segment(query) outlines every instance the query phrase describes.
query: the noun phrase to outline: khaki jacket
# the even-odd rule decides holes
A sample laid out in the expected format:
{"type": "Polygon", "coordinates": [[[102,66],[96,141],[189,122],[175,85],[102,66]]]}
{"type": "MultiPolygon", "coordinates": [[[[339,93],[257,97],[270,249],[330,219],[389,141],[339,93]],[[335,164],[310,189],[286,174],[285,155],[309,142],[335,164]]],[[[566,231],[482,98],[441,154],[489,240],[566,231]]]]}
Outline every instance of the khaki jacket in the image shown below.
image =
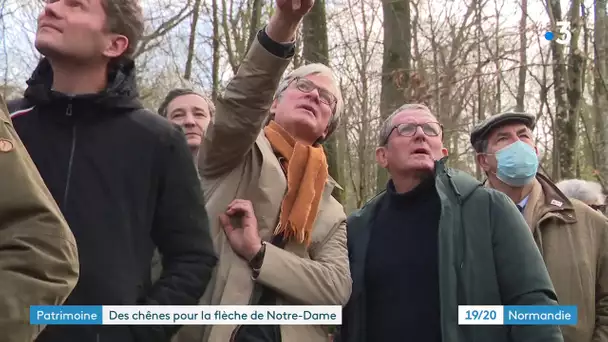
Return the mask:
{"type": "MultiPolygon", "coordinates": [[[[246,261],[235,254],[229,244],[218,218],[232,200],[237,198],[252,200],[261,238],[268,242],[278,223],[280,204],[286,192],[286,178],[269,142],[261,131],[268,116],[274,93],[283,74],[290,61],[273,55],[263,48],[256,39],[235,76],[227,86],[225,93],[218,103],[215,121],[210,127],[203,144],[204,159],[200,169],[206,200],[206,206],[211,223],[211,232],[219,259],[214,277],[201,301],[202,305],[245,305],[249,303],[254,283],[251,270],[246,261]]],[[[278,305],[345,305],[349,298],[352,284],[346,245],[346,217],[342,206],[330,195],[336,183],[328,179],[312,235],[313,242],[309,247],[296,243],[288,243],[284,251],[268,243],[263,264],[257,281],[275,290],[280,294],[278,305]]],[[[204,327],[184,326],[174,341],[185,342],[228,342],[232,333],[236,327],[231,324],[204,327]]],[[[290,342],[329,341],[326,327],[311,325],[281,326],[282,340],[290,342]]]]}
{"type": "Polygon", "coordinates": [[[30,305],[59,305],[63,303],[77,283],[79,272],[78,254],[74,237],[12,125],[2,98],[0,96],[0,334],[2,342],[24,342],[34,340],[44,326],[29,325],[30,318],[29,313],[30,305]]]}
{"type": "Polygon", "coordinates": [[[524,210],[524,216],[533,233],[534,238],[542,254],[557,294],[560,305],[576,305],[578,309],[578,324],[574,326],[561,326],[565,342],[608,342],[608,220],[601,214],[576,199],[569,199],[550,181],[542,175],[538,175],[524,210]]]}

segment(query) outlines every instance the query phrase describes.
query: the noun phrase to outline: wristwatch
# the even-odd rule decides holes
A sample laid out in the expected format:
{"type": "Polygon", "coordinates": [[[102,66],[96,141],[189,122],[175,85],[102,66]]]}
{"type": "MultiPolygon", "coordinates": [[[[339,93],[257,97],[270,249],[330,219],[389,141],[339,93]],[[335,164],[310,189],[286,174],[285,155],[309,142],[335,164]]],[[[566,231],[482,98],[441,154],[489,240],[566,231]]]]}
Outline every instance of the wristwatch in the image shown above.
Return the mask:
{"type": "Polygon", "coordinates": [[[266,243],[267,242],[263,241],[261,243],[261,247],[254,257],[249,261],[249,266],[251,267],[252,271],[252,278],[255,280],[259,275],[263,262],[266,248],[266,243]]]}

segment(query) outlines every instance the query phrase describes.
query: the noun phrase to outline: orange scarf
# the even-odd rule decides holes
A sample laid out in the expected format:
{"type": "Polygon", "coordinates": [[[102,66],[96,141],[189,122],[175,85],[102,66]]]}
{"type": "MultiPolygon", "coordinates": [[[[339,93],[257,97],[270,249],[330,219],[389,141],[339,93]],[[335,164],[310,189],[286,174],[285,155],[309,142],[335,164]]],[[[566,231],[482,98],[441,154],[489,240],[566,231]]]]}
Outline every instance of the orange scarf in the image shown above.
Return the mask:
{"type": "Polygon", "coordinates": [[[285,239],[294,238],[298,242],[310,245],[313,226],[319,207],[321,198],[328,175],[328,166],[325,153],[322,146],[315,147],[298,142],[279,125],[275,121],[271,121],[264,129],[265,134],[275,152],[280,154],[287,161],[287,192],[281,204],[279,221],[279,225],[275,234],[282,233],[285,239]]]}

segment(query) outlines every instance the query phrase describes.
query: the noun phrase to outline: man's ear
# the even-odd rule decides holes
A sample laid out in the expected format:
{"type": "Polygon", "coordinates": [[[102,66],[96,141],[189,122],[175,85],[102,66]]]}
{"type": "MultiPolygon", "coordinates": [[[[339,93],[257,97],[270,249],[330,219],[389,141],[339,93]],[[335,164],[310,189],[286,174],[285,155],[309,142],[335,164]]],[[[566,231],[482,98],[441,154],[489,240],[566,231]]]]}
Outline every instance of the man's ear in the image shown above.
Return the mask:
{"type": "MultiPolygon", "coordinates": [[[[331,124],[331,119],[329,124],[328,122],[328,124],[326,128],[322,134],[319,138],[320,140],[325,141],[326,137],[328,136],[331,124]]],[[[335,130],[334,131],[335,133],[335,130]]]]}
{"type": "Polygon", "coordinates": [[[483,153],[476,153],[476,160],[481,169],[486,172],[490,169],[490,166],[488,162],[487,161],[487,155],[483,153]]]}
{"type": "Polygon", "coordinates": [[[108,40],[108,45],[107,43],[105,50],[104,48],[103,54],[105,57],[112,58],[120,57],[127,49],[129,45],[129,41],[127,37],[123,35],[111,34],[108,40]]]}
{"type": "Polygon", "coordinates": [[[387,168],[388,164],[387,156],[387,152],[386,147],[377,147],[376,150],[376,160],[378,164],[379,165],[383,168],[387,168]]]}
{"type": "Polygon", "coordinates": [[[445,157],[447,157],[449,154],[448,149],[444,147],[443,149],[442,147],[441,153],[442,151],[442,156],[445,157]]]}

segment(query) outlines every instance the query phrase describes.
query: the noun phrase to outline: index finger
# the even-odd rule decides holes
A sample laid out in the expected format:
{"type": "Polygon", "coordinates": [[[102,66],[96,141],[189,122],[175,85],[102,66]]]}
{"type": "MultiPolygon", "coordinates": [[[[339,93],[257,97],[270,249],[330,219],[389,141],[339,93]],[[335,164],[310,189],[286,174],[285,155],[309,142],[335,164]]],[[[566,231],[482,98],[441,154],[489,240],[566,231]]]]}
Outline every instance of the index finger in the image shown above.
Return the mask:
{"type": "Polygon", "coordinates": [[[226,212],[229,215],[241,214],[244,216],[249,217],[253,217],[254,213],[252,205],[248,202],[233,202],[226,212]]]}

